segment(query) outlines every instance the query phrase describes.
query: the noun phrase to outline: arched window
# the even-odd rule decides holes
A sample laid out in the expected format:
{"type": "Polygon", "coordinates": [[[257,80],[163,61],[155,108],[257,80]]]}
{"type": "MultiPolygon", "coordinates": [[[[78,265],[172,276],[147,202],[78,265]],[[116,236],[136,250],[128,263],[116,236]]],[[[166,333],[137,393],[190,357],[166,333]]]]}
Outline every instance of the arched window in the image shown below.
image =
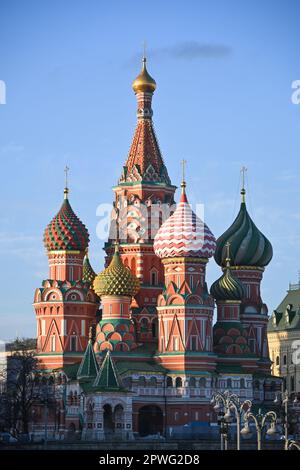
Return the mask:
{"type": "Polygon", "coordinates": [[[280,360],[279,356],[276,356],[276,366],[279,366],[280,362],[280,360]]]}
{"type": "Polygon", "coordinates": [[[285,354],[283,357],[283,364],[286,365],[287,365],[287,357],[285,354]]]}
{"type": "Polygon", "coordinates": [[[168,376],[167,379],[167,386],[168,388],[173,387],[173,382],[172,377],[168,376]]]}
{"type": "Polygon", "coordinates": [[[240,383],[240,388],[246,388],[245,381],[245,379],[243,378],[241,378],[240,383]]]}
{"type": "Polygon", "coordinates": [[[255,380],[253,386],[253,387],[255,390],[259,390],[260,386],[260,384],[258,380],[255,380]]]}
{"type": "Polygon", "coordinates": [[[227,386],[228,388],[232,388],[232,379],[230,378],[228,379],[227,380],[227,386]]]}
{"type": "Polygon", "coordinates": [[[76,335],[72,335],[70,338],[70,349],[73,353],[74,352],[77,350],[77,339],[76,335]]]}
{"type": "Polygon", "coordinates": [[[124,378],[122,382],[123,382],[123,386],[126,388],[131,389],[132,387],[132,379],[131,377],[128,377],[124,378]]]}
{"type": "Polygon", "coordinates": [[[131,270],[133,274],[136,274],[136,261],[134,257],[131,262],[131,270]]]}
{"type": "Polygon", "coordinates": [[[292,390],[290,390],[292,393],[295,389],[295,380],[294,376],[291,376],[290,379],[290,389],[292,390]]]}
{"type": "Polygon", "coordinates": [[[56,350],[56,338],[54,333],[51,337],[51,345],[50,343],[51,352],[55,352],[56,350]]]}
{"type": "Polygon", "coordinates": [[[146,380],[144,376],[140,376],[138,380],[138,385],[141,387],[145,387],[146,385],[146,380]]]}
{"type": "Polygon", "coordinates": [[[157,385],[157,381],[156,377],[151,377],[150,380],[149,384],[151,385],[149,386],[156,387],[157,385]]]}
{"type": "Polygon", "coordinates": [[[182,387],[182,381],[181,377],[177,377],[175,383],[176,388],[178,388],[182,387]]]}

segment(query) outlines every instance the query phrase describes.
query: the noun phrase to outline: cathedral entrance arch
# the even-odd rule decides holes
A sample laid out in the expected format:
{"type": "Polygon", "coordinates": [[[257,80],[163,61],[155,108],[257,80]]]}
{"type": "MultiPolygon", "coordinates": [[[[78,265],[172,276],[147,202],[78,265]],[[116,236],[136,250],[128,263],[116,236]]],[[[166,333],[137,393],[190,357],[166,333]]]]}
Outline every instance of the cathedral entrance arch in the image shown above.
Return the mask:
{"type": "Polygon", "coordinates": [[[139,434],[142,436],[152,435],[160,433],[161,435],[163,432],[163,414],[161,409],[156,405],[148,405],[140,408],[138,412],[138,426],[139,434]]]}
{"type": "Polygon", "coordinates": [[[104,432],[106,436],[112,435],[114,433],[115,427],[113,412],[112,408],[110,404],[105,404],[103,407],[103,418],[104,428],[104,432]]]}

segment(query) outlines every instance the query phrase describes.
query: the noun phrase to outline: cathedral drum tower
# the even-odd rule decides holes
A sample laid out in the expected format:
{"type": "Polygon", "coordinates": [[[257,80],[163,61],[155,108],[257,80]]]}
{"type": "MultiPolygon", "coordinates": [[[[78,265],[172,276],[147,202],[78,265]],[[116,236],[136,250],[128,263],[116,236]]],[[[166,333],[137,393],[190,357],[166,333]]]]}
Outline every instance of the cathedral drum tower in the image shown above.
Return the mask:
{"type": "Polygon", "coordinates": [[[201,373],[214,372],[216,364],[216,357],[213,351],[212,323],[213,319],[214,301],[208,292],[205,278],[207,261],[213,256],[215,248],[215,238],[207,226],[192,210],[188,202],[185,190],[185,181],[181,183],[182,191],[180,201],[175,211],[160,228],[155,237],[154,248],[156,255],[163,261],[165,276],[165,284],[164,289],[158,300],[158,327],[159,335],[157,356],[160,362],[167,370],[176,372],[181,371],[185,375],[194,374],[193,381],[201,373]]]}
{"type": "Polygon", "coordinates": [[[231,260],[230,273],[244,284],[245,293],[241,299],[240,312],[240,322],[247,332],[247,339],[250,355],[256,356],[256,361],[248,364],[249,372],[258,372],[270,374],[270,368],[271,362],[269,358],[269,354],[267,336],[268,310],[266,305],[261,298],[260,286],[264,270],[271,260],[273,255],[272,245],[269,241],[258,229],[251,218],[247,210],[245,198],[245,190],[244,183],[241,192],[241,203],[240,210],[236,218],[230,227],[217,239],[217,245],[214,257],[216,262],[226,272],[228,268],[226,259],[228,258],[227,250],[228,242],[230,245],[230,256],[231,260]]]}

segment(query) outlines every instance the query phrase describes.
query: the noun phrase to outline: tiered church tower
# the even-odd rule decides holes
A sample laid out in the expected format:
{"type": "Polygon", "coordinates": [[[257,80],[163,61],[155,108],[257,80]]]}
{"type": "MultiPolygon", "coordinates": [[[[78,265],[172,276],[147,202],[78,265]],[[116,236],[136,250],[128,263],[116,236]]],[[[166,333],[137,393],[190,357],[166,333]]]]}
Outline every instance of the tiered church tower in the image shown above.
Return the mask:
{"type": "Polygon", "coordinates": [[[266,305],[261,298],[260,286],[264,270],[271,260],[273,253],[271,244],[265,236],[261,233],[252,220],[247,211],[245,197],[244,183],[241,192],[241,205],[239,213],[233,223],[217,241],[217,246],[215,254],[215,260],[226,272],[227,243],[230,243],[231,270],[232,274],[242,282],[245,288],[245,296],[241,299],[240,318],[242,324],[247,330],[247,338],[250,353],[257,358],[256,362],[248,365],[249,372],[255,372],[256,369],[269,375],[270,371],[270,363],[267,336],[268,310],[266,305]]]}
{"type": "Polygon", "coordinates": [[[90,326],[94,325],[96,321],[96,312],[98,308],[98,298],[91,289],[91,284],[88,279],[83,279],[83,261],[89,242],[88,230],[73,211],[68,198],[68,187],[64,191],[64,201],[59,211],[46,228],[44,235],[44,242],[49,261],[49,278],[43,281],[41,288],[36,289],[34,297],[34,305],[37,321],[37,350],[41,368],[51,369],[79,362],[87,346],[90,326]]]}
{"type": "Polygon", "coordinates": [[[170,371],[181,371],[185,374],[189,371],[206,371],[211,372],[215,369],[216,359],[213,353],[212,332],[212,327],[214,303],[213,298],[209,295],[205,278],[206,266],[209,258],[214,255],[215,245],[215,238],[207,226],[198,218],[189,205],[185,191],[185,182],[182,182],[182,192],[180,201],[174,213],[161,227],[155,236],[154,249],[157,256],[162,259],[165,272],[165,287],[158,299],[158,319],[159,323],[158,356],[162,365],[170,371]]]}
{"type": "Polygon", "coordinates": [[[137,99],[137,124],[127,160],[118,184],[114,189],[115,199],[111,223],[109,239],[105,246],[107,255],[106,266],[108,266],[113,253],[113,243],[117,238],[120,242],[120,256],[124,265],[129,267],[141,282],[141,287],[133,303],[133,316],[136,326],[138,342],[157,342],[157,326],[156,303],[163,286],[163,269],[160,261],[153,253],[153,238],[162,222],[170,215],[174,201],[173,197],[176,187],[171,184],[159,147],[155,133],[152,118],[152,97],[156,87],[155,81],[149,74],[146,67],[146,60],[144,56],[141,74],[133,81],[133,89],[137,99]]]}

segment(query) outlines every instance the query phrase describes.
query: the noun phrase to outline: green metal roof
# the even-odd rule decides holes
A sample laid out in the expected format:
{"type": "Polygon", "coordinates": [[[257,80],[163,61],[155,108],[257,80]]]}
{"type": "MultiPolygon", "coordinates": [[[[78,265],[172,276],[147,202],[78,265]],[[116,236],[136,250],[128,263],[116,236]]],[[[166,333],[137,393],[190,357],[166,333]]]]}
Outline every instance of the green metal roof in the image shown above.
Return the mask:
{"type": "Polygon", "coordinates": [[[70,365],[66,365],[62,368],[59,369],[62,370],[63,370],[67,377],[72,380],[77,378],[77,372],[80,364],[78,363],[70,365]]]}
{"type": "Polygon", "coordinates": [[[245,372],[241,366],[240,365],[226,364],[220,364],[218,365],[217,366],[217,373],[239,374],[245,374],[245,372]]]}

